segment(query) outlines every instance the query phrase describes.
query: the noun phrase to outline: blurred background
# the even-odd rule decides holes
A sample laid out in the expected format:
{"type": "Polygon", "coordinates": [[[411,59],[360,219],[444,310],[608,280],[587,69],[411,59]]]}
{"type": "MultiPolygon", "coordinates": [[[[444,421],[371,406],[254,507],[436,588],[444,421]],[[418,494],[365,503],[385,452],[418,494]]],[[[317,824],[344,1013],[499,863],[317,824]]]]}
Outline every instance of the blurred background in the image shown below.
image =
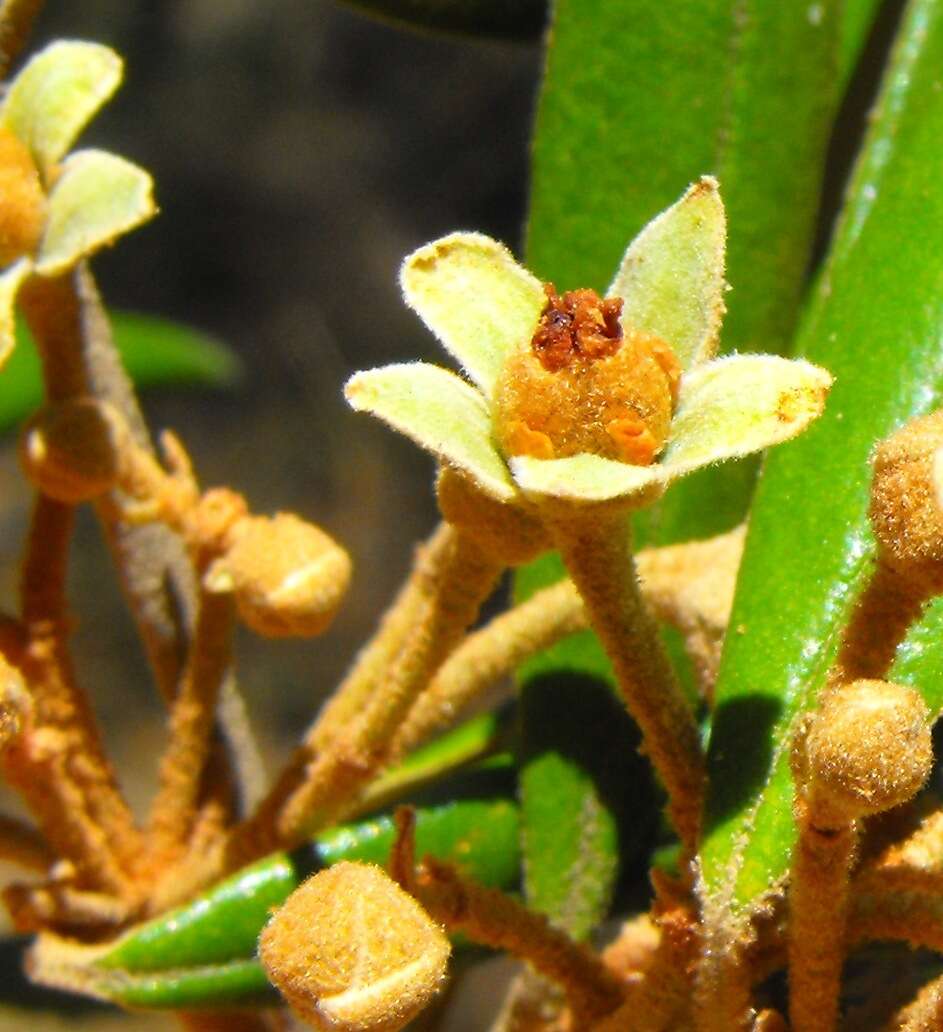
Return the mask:
{"type": "MultiPolygon", "coordinates": [[[[172,427],[183,438],[204,485],[228,484],[246,494],[254,511],[293,510],[321,524],[350,550],[355,564],[354,586],[331,633],[310,643],[266,642],[243,634],[239,642],[240,680],[271,767],[299,735],[371,629],[408,567],[413,546],[435,523],[431,460],[408,442],[346,407],[339,388],[358,369],[405,358],[441,359],[436,342],[401,302],[396,280],[399,261],[412,248],[453,228],[479,229],[518,247],[526,200],[527,141],[540,65],[539,46],[487,43],[409,33],[375,22],[327,0],[71,0],[48,0],[29,50],[59,36],[95,40],[114,46],[127,60],[125,83],[79,142],[112,150],[146,167],[155,177],[160,216],[94,260],[94,270],[108,306],[164,315],[207,331],[238,353],[244,374],[234,390],[149,392],[142,399],[153,429],[172,427]]],[[[109,560],[89,519],[78,536],[72,588],[79,673],[92,694],[127,789],[139,808],[147,803],[163,738],[163,710],[155,699],[133,630],[107,572],[109,560]]],[[[0,606],[15,605],[18,555],[30,503],[16,463],[14,434],[0,439],[0,606]]],[[[51,1016],[0,1011],[0,1029],[60,1027],[51,1016]]],[[[16,975],[5,962],[0,981],[13,993],[16,975]]],[[[142,1028],[170,1027],[161,1019],[140,1019],[142,1028]]],[[[97,1011],[87,1017],[93,1028],[108,1021],[97,1011]]]]}

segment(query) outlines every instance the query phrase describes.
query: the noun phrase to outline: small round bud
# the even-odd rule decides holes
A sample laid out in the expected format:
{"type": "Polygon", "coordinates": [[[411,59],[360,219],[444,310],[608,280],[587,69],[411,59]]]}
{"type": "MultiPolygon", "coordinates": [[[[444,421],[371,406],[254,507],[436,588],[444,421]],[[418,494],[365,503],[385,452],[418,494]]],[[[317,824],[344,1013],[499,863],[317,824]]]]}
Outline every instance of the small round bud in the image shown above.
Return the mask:
{"type": "Polygon", "coordinates": [[[497,501],[484,493],[468,478],[447,466],[442,466],[437,483],[437,493],[440,512],[448,522],[458,527],[487,554],[509,566],[517,566],[532,560],[550,547],[550,540],[542,522],[519,505],[497,501]]]}
{"type": "Polygon", "coordinates": [[[416,901],[378,867],[344,861],[309,878],[289,898],[264,929],[259,941],[259,956],[266,973],[300,1018],[316,1029],[337,1032],[396,1032],[418,1014],[442,987],[451,946],[445,934],[416,901]]]}
{"type": "Polygon", "coordinates": [[[44,494],[60,502],[77,504],[97,498],[112,488],[118,477],[122,451],[129,443],[128,431],[118,416],[106,405],[91,399],[76,399],[46,407],[33,416],[24,427],[20,440],[20,458],[26,476],[44,494]]]}
{"type": "Polygon", "coordinates": [[[281,513],[273,517],[253,517],[242,520],[234,530],[235,541],[225,555],[211,565],[204,579],[205,586],[212,591],[233,591],[241,619],[257,633],[267,637],[312,636],[325,630],[333,618],[347,589],[351,572],[350,560],[345,550],[319,528],[291,514],[281,513]]]}
{"type": "Polygon", "coordinates": [[[21,257],[34,254],[40,239],[45,219],[46,201],[38,171],[26,146],[9,128],[3,125],[0,129],[0,196],[4,197],[0,209],[0,267],[5,267],[21,257]]]}
{"type": "Polygon", "coordinates": [[[885,561],[895,569],[904,573],[928,595],[943,592],[943,510],[938,502],[935,471],[938,450],[943,446],[943,409],[928,416],[913,420],[877,446],[872,459],[873,467],[870,512],[871,523],[885,561]]]}
{"type": "Polygon", "coordinates": [[[928,709],[918,692],[909,687],[877,680],[859,680],[840,687],[827,695],[820,709],[812,715],[804,745],[806,791],[815,815],[842,822],[876,814],[902,804],[912,798],[926,781],[932,765],[932,744],[928,709]]]}

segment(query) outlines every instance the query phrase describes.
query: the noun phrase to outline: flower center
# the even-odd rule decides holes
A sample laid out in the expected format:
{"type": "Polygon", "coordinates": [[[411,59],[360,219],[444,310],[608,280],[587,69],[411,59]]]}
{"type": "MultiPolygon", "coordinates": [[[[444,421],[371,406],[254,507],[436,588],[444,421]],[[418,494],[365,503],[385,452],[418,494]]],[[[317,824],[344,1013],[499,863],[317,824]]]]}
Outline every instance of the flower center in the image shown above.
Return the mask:
{"type": "Polygon", "coordinates": [[[582,358],[590,360],[615,354],[621,346],[623,334],[619,318],[624,304],[621,298],[601,299],[595,291],[584,289],[567,292],[561,298],[551,283],[543,285],[547,300],[531,344],[532,348],[546,371],[555,372],[582,358]]]}
{"type": "Polygon", "coordinates": [[[497,442],[507,456],[525,455],[548,460],[587,452],[635,465],[647,465],[654,461],[667,439],[682,369],[670,346],[659,338],[621,326],[622,298],[601,299],[593,290],[583,289],[558,295],[551,283],[544,286],[547,300],[529,347],[512,354],[496,383],[494,397],[494,422],[497,442]]]}
{"type": "Polygon", "coordinates": [[[0,268],[5,267],[20,257],[33,254],[41,237],[45,215],[45,198],[38,171],[27,148],[15,134],[6,127],[0,126],[0,268]]]}

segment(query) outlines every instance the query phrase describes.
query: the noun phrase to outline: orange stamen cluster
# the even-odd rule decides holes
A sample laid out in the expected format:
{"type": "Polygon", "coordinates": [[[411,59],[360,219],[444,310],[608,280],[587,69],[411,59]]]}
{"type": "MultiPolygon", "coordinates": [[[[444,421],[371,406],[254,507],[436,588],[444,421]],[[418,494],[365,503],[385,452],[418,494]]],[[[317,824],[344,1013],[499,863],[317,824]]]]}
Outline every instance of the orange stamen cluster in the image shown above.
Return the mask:
{"type": "Polygon", "coordinates": [[[552,283],[544,286],[547,301],[528,349],[516,353],[509,359],[495,390],[495,424],[498,441],[505,453],[549,460],[585,452],[636,465],[650,465],[666,442],[680,383],[681,366],[669,345],[655,336],[631,329],[623,330],[620,320],[623,304],[622,298],[602,299],[594,290],[582,289],[558,295],[552,283]]]}

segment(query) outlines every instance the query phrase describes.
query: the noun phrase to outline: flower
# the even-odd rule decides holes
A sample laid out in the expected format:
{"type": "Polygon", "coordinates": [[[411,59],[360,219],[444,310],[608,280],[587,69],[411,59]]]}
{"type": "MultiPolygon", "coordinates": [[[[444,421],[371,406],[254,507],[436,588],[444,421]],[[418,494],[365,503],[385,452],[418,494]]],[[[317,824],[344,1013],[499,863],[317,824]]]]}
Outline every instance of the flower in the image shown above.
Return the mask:
{"type": "Polygon", "coordinates": [[[467,379],[427,363],[401,363],[355,374],[345,388],[353,408],[373,413],[472,479],[479,489],[498,502],[539,505],[553,498],[575,503],[622,502],[631,508],[653,501],[675,479],[704,466],[757,451],[794,437],[821,413],[832,376],[808,362],[750,353],[714,359],[723,313],[725,218],[716,180],[704,176],[678,202],[649,223],[627,249],[605,302],[589,291],[575,291],[560,298],[551,285],[543,285],[500,244],[478,233],[454,233],[417,250],[402,263],[401,282],[406,300],[462,366],[467,379]]]}
{"type": "Polygon", "coordinates": [[[66,154],[76,137],[121,82],[122,60],[106,46],[76,41],[58,41],[36,54],[9,84],[0,103],[0,343],[0,366],[6,360],[15,342],[14,304],[18,290],[30,276],[54,277],[66,272],[82,259],[151,217],[156,210],[152,196],[152,182],[146,171],[111,153],[89,149],[66,154]]]}

